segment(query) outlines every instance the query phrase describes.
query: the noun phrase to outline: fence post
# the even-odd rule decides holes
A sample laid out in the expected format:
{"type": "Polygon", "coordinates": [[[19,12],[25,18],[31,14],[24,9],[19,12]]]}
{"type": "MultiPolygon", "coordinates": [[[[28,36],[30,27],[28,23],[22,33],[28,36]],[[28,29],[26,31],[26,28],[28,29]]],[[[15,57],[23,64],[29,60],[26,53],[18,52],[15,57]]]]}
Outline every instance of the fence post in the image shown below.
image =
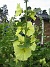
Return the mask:
{"type": "Polygon", "coordinates": [[[45,44],[44,43],[44,21],[42,19],[42,32],[41,41],[41,45],[45,44]]]}

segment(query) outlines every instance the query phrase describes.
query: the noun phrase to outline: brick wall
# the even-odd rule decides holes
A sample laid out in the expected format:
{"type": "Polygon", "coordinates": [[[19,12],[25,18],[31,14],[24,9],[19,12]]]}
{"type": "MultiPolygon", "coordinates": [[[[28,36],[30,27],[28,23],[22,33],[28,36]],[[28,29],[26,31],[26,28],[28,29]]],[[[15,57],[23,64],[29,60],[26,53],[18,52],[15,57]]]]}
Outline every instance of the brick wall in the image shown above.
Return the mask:
{"type": "MultiPolygon", "coordinates": [[[[47,41],[50,41],[50,24],[48,20],[45,20],[44,23],[44,37],[45,35],[44,39],[45,43],[47,41]]],[[[36,18],[35,22],[36,26],[37,24],[39,27],[41,22],[39,18],[36,18]]],[[[38,36],[37,36],[40,40],[41,42],[41,35],[40,35],[38,36]]]]}
{"type": "Polygon", "coordinates": [[[49,22],[45,22],[44,25],[44,33],[45,37],[44,40],[46,41],[50,41],[50,23],[49,22]]]}

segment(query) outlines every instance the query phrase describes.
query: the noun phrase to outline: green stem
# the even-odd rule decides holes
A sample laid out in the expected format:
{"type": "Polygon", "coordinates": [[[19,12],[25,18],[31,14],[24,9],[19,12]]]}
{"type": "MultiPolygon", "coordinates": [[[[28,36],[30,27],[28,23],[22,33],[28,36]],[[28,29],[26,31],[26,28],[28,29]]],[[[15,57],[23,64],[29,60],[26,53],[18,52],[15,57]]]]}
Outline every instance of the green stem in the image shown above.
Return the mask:
{"type": "Polygon", "coordinates": [[[26,14],[25,18],[26,22],[25,31],[25,45],[26,43],[26,39],[27,27],[27,0],[26,2],[26,14]]]}

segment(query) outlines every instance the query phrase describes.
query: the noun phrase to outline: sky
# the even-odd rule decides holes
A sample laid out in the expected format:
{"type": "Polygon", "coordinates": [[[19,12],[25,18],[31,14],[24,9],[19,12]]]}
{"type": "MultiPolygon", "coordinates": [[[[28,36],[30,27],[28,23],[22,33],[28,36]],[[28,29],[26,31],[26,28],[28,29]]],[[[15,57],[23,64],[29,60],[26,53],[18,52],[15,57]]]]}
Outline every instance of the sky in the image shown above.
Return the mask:
{"type": "MultiPolygon", "coordinates": [[[[2,7],[5,3],[7,6],[8,10],[8,14],[9,18],[13,16],[14,16],[17,5],[17,3],[21,3],[20,4],[23,9],[25,9],[25,5],[24,0],[0,0],[0,7],[2,7]]],[[[43,10],[46,9],[49,14],[50,2],[50,0],[29,0],[28,5],[29,7],[30,5],[32,9],[36,8],[40,8],[39,7],[43,10]]]]}

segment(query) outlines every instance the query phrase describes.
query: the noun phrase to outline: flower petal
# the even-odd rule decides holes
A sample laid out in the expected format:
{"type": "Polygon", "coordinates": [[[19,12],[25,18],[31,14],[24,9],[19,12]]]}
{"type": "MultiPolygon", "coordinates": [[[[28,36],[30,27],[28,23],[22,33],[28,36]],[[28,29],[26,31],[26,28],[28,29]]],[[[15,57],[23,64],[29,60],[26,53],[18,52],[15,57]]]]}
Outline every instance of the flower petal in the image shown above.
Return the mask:
{"type": "Polygon", "coordinates": [[[30,46],[31,50],[35,51],[36,46],[35,42],[30,46]]]}

